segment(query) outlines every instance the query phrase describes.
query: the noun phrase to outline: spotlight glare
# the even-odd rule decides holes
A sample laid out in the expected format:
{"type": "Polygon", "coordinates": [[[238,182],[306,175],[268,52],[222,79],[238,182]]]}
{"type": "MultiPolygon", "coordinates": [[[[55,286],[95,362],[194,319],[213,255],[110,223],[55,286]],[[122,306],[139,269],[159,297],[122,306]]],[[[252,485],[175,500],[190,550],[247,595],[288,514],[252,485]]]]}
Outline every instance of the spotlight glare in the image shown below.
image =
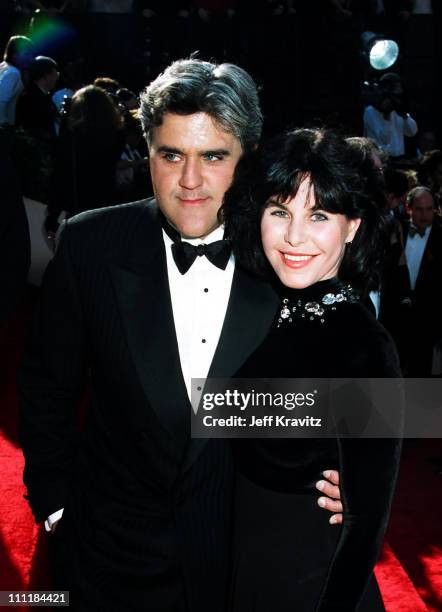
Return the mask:
{"type": "Polygon", "coordinates": [[[372,67],[377,70],[385,70],[390,68],[396,61],[399,55],[399,46],[395,41],[387,39],[376,40],[369,53],[369,62],[372,67]]]}

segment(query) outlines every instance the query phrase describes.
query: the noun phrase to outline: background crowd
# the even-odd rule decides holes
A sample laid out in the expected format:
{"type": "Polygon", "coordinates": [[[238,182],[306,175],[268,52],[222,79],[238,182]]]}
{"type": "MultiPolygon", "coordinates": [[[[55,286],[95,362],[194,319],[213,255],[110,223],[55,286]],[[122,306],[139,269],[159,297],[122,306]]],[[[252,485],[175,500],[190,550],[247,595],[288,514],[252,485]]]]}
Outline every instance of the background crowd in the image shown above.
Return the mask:
{"type": "MultiPolygon", "coordinates": [[[[138,117],[138,93],[175,59],[196,53],[201,59],[234,62],[248,70],[259,85],[267,137],[287,127],[321,125],[335,127],[352,139],[356,154],[377,167],[377,182],[369,187],[384,216],[386,232],[385,251],[379,266],[380,291],[375,286],[366,302],[394,337],[400,353],[403,372],[406,376],[442,376],[442,328],[439,313],[442,264],[442,140],[440,67],[442,58],[441,3],[437,0],[206,0],[0,0],[0,338],[2,405],[0,448],[3,461],[1,494],[4,501],[0,542],[3,585],[39,586],[45,569],[45,540],[34,523],[17,483],[21,479],[23,459],[17,429],[14,382],[36,291],[27,284],[31,253],[28,222],[31,206],[45,206],[44,237],[53,250],[62,218],[85,210],[144,198],[152,195],[145,142],[138,117]],[[361,43],[361,34],[368,30],[393,38],[400,46],[399,59],[390,70],[377,72],[370,68],[361,43]]],[[[440,596],[436,591],[440,553],[437,513],[440,506],[440,440],[409,441],[397,504],[396,521],[389,540],[426,597],[439,610],[440,596]]],[[[399,584],[389,564],[384,565],[384,581],[391,578],[390,610],[397,610],[397,600],[409,600],[409,610],[420,610],[414,588],[406,573],[399,584]]]]}
{"type": "Polygon", "coordinates": [[[404,371],[409,376],[441,375],[441,325],[437,313],[442,265],[441,218],[442,160],[439,80],[435,77],[440,63],[437,33],[441,18],[440,3],[429,0],[293,0],[289,1],[259,0],[252,3],[241,0],[150,1],[146,0],[3,0],[0,9],[0,47],[5,50],[0,70],[0,123],[6,152],[16,170],[23,194],[47,205],[44,233],[53,247],[60,219],[85,210],[151,196],[146,147],[138,117],[138,92],[172,60],[198,52],[198,58],[238,63],[251,73],[260,86],[267,136],[288,126],[321,124],[337,127],[348,136],[369,136],[372,140],[359,142],[379,169],[379,205],[383,210],[389,234],[384,261],[380,264],[381,292],[371,295],[378,316],[393,335],[400,350],[404,371]],[[370,67],[361,45],[361,34],[368,30],[396,39],[400,48],[400,59],[388,73],[376,72],[370,67]]]}

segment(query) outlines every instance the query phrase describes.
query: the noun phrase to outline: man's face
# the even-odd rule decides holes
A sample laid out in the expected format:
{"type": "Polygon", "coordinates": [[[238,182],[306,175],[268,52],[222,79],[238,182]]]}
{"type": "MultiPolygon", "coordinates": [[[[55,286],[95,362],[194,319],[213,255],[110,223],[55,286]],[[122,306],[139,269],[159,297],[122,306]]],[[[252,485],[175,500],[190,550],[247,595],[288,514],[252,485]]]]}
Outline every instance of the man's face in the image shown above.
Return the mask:
{"type": "Polygon", "coordinates": [[[411,219],[414,225],[420,230],[422,230],[433,223],[434,217],[434,203],[433,196],[428,192],[423,192],[414,197],[411,207],[411,219]]]}
{"type": "Polygon", "coordinates": [[[46,75],[44,85],[46,90],[50,92],[54,89],[57,82],[58,81],[59,73],[57,69],[53,68],[51,72],[50,72],[46,75]]]}
{"type": "Polygon", "coordinates": [[[183,237],[192,238],[204,238],[219,225],[218,214],[225,193],[231,184],[235,167],[242,154],[241,144],[235,136],[222,130],[215,120],[205,113],[200,112],[189,115],[181,115],[166,113],[160,126],[153,128],[149,147],[150,167],[154,194],[164,215],[183,237]]]}

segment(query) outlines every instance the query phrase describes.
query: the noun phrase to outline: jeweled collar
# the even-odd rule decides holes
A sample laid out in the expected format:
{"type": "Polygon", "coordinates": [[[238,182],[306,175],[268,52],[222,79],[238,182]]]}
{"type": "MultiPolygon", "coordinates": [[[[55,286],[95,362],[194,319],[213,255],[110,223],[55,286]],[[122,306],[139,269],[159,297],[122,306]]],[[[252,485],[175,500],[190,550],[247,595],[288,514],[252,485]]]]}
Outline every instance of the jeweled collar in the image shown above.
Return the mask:
{"type": "Polygon", "coordinates": [[[281,291],[282,299],[280,311],[277,320],[277,327],[293,323],[297,320],[318,321],[323,324],[326,319],[327,312],[331,311],[335,311],[338,305],[345,302],[353,302],[358,299],[358,295],[348,283],[344,283],[336,277],[318,282],[304,289],[291,289],[284,286],[281,291]]]}

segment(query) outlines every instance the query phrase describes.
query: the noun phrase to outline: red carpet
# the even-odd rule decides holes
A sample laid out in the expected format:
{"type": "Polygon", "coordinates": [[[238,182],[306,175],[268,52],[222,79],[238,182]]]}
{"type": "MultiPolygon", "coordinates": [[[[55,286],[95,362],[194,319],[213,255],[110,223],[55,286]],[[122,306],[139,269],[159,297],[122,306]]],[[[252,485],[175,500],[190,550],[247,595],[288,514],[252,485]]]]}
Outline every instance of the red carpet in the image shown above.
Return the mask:
{"type": "MultiPolygon", "coordinates": [[[[405,442],[401,472],[386,543],[376,570],[387,612],[440,612],[442,608],[442,479],[427,458],[442,454],[442,440],[411,440],[405,442]]],[[[0,487],[0,590],[42,590],[50,588],[46,545],[48,536],[35,526],[29,507],[23,497],[25,491],[22,482],[23,458],[18,441],[17,428],[17,401],[15,385],[16,370],[22,352],[25,332],[29,317],[23,313],[18,313],[8,325],[0,331],[0,457],[2,468],[0,487]]]]}

